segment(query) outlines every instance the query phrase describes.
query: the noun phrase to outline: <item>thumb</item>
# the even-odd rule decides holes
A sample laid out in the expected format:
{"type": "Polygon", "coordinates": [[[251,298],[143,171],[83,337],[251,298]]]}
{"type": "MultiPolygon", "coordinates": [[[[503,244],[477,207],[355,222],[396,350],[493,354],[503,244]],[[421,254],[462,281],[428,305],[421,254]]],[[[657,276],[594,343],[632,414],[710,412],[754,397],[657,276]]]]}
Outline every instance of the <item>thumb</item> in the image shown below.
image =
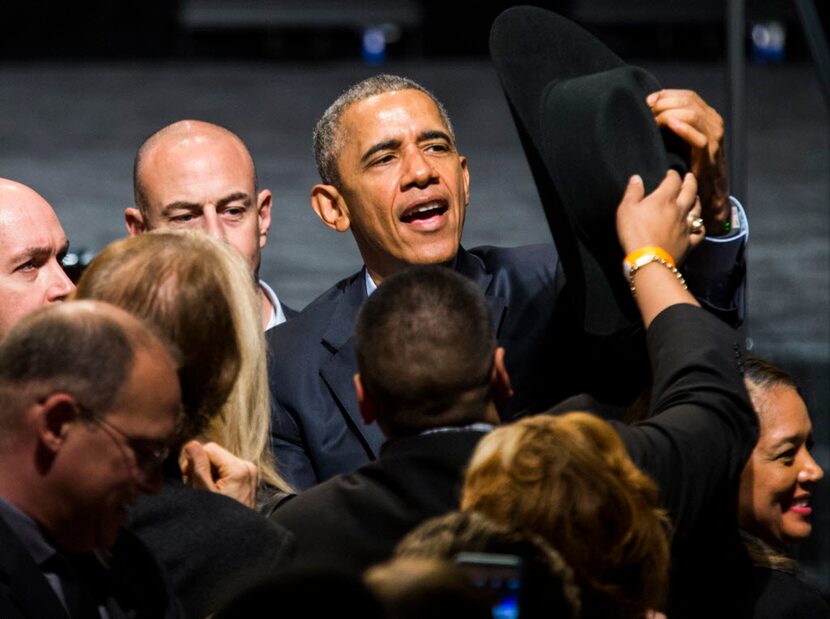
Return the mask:
{"type": "Polygon", "coordinates": [[[636,174],[629,178],[629,180],[622,198],[619,205],[641,202],[645,194],[645,190],[643,181],[640,175],[636,174]]]}
{"type": "Polygon", "coordinates": [[[195,488],[210,490],[214,489],[210,460],[202,445],[197,441],[190,441],[185,445],[184,449],[187,466],[190,485],[195,488]]]}

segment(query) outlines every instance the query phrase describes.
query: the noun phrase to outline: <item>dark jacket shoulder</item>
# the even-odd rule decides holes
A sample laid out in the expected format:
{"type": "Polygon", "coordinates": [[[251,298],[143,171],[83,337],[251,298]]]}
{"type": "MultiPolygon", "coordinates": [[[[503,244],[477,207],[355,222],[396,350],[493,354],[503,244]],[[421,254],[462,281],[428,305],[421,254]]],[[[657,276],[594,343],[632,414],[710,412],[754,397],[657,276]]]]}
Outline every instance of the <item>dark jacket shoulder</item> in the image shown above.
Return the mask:
{"type": "Polygon", "coordinates": [[[282,504],[270,517],[294,533],[297,545],[297,559],[360,571],[390,556],[394,547],[403,536],[427,518],[444,513],[458,506],[462,472],[476,445],[485,433],[476,430],[461,429],[404,438],[385,443],[381,450],[379,459],[363,466],[353,473],[336,476],[309,489],[282,504]]]}
{"type": "Polygon", "coordinates": [[[285,529],[267,520],[256,512],[225,496],[191,488],[176,480],[166,480],[160,495],[141,496],[130,512],[128,528],[141,538],[159,559],[171,577],[175,591],[188,616],[202,617],[216,611],[221,603],[254,576],[273,571],[288,562],[293,554],[293,537],[285,529]]]}

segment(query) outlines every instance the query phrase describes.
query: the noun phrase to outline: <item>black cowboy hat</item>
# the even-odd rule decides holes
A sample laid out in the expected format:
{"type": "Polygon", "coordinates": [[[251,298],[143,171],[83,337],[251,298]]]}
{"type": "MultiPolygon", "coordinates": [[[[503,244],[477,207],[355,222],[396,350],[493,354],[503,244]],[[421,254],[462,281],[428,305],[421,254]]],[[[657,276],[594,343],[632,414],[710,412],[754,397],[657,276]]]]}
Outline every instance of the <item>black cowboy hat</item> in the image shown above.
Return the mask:
{"type": "Polygon", "coordinates": [[[527,6],[509,8],[496,18],[490,34],[490,53],[514,117],[572,293],[576,309],[584,318],[585,333],[599,337],[617,335],[638,327],[639,315],[622,272],[623,253],[616,236],[615,213],[631,174],[641,174],[648,193],[662,181],[668,169],[674,168],[682,175],[687,171],[688,148],[677,136],[659,129],[645,101],[647,95],[661,88],[655,77],[641,68],[629,66],[586,30],[549,10],[527,6]]]}

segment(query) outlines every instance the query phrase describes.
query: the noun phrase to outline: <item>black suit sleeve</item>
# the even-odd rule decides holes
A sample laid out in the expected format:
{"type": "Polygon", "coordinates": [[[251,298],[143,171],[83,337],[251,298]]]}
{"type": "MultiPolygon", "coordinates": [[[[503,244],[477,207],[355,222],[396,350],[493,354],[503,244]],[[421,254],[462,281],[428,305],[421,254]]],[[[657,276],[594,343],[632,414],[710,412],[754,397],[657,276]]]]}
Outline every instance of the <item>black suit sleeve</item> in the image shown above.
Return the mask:
{"type": "Polygon", "coordinates": [[[740,474],[757,440],[758,422],[743,384],[741,347],[737,343],[737,333],[715,317],[692,305],[680,304],[664,310],[653,322],[648,331],[647,339],[653,374],[652,417],[633,426],[615,424],[634,462],[654,479],[659,488],[662,504],[666,507],[673,522],[675,543],[698,533],[703,520],[715,516],[718,509],[733,510],[740,474]]]}

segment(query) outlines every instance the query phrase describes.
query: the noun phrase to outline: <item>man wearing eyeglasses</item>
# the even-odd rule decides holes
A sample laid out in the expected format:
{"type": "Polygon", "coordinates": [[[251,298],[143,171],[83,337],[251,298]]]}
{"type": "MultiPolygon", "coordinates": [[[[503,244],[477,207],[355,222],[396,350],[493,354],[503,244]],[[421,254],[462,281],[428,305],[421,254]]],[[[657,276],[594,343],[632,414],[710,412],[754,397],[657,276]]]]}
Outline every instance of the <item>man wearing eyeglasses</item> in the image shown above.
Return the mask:
{"type": "Polygon", "coordinates": [[[83,301],[38,309],[23,319],[0,341],[0,549],[0,617],[177,617],[179,608],[155,559],[138,539],[121,528],[129,507],[142,492],[157,492],[161,484],[161,467],[179,415],[181,396],[172,352],[137,319],[123,311],[103,303],[83,301]]]}

